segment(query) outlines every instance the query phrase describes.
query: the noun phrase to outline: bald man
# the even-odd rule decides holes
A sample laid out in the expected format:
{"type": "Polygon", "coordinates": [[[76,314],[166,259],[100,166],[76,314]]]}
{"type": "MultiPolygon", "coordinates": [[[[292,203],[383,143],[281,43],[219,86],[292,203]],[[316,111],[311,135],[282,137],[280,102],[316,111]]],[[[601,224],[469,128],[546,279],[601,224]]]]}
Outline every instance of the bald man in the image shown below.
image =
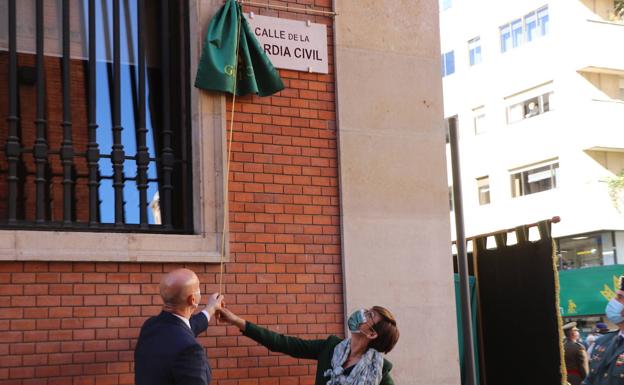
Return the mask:
{"type": "Polygon", "coordinates": [[[186,269],[177,269],[163,276],[160,285],[160,294],[163,301],[163,308],[160,314],[147,320],[142,327],[135,350],[135,385],[172,385],[176,384],[193,385],[209,385],[211,377],[211,372],[204,349],[196,340],[196,336],[207,329],[210,319],[222,305],[223,297],[215,293],[210,296],[206,308],[194,315],[200,303],[201,296],[198,277],[193,271],[186,269]]]}

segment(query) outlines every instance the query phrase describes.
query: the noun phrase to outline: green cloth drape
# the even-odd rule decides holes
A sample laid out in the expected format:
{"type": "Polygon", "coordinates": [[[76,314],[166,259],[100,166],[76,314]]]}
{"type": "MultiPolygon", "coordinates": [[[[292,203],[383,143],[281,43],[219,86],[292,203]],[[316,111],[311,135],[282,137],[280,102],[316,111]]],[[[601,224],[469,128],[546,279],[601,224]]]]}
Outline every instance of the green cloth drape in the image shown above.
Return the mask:
{"type": "MultiPolygon", "coordinates": [[[[464,340],[462,324],[463,324],[461,310],[460,295],[459,274],[454,274],[455,287],[456,309],[458,340],[460,360],[461,376],[462,384],[465,384],[465,373],[464,350],[464,340]]],[[[477,305],[477,299],[475,285],[475,278],[471,275],[469,278],[470,298],[471,306],[473,342],[474,348],[474,354],[477,370],[476,376],[477,378],[477,385],[479,384],[478,352],[477,325],[477,314],[478,310],[477,305]]]]}
{"type": "Polygon", "coordinates": [[[267,96],[283,90],[284,85],[278,73],[261,47],[250,28],[242,12],[240,4],[233,0],[227,0],[223,7],[218,11],[209,24],[196,76],[195,87],[202,89],[235,93],[240,96],[251,93],[255,93],[261,96],[267,96]],[[236,54],[237,36],[240,35],[238,59],[236,54]],[[237,76],[235,80],[235,65],[238,60],[238,67],[237,76]]]}

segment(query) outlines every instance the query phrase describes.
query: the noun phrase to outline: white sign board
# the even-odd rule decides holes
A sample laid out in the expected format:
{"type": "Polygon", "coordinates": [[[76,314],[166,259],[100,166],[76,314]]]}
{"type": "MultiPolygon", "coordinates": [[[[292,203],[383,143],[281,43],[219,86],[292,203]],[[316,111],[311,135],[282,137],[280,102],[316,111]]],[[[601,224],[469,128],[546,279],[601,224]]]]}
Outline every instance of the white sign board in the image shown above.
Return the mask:
{"type": "Polygon", "coordinates": [[[318,73],[328,73],[328,57],[326,25],[322,24],[249,14],[245,15],[253,32],[275,67],[279,68],[318,73]]]}

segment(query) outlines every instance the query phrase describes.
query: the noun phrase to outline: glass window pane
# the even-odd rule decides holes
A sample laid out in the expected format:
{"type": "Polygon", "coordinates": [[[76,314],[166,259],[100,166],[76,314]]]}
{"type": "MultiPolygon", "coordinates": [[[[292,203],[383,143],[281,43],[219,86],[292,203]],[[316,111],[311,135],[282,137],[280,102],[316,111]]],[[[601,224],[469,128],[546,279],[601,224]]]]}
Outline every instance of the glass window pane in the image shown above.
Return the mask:
{"type": "Polygon", "coordinates": [[[485,205],[490,203],[490,194],[489,177],[484,177],[482,178],[478,178],[477,181],[478,192],[479,200],[479,204],[481,205],[485,205]]]}
{"type": "Polygon", "coordinates": [[[550,111],[550,97],[551,93],[548,93],[541,96],[541,103],[542,111],[545,112],[550,111]]]}
{"type": "Polygon", "coordinates": [[[524,171],[516,173],[511,175],[512,191],[512,196],[514,197],[536,193],[553,189],[557,187],[557,183],[559,166],[558,163],[554,163],[524,171]]]}
{"type": "Polygon", "coordinates": [[[478,37],[473,39],[468,42],[469,54],[469,61],[471,66],[477,64],[481,62],[481,47],[480,38],[478,37]]]}
{"type": "Polygon", "coordinates": [[[522,42],[522,38],[523,30],[521,18],[512,22],[512,44],[514,48],[519,46],[522,42]]]}
{"type": "Polygon", "coordinates": [[[562,260],[561,266],[563,270],[599,266],[603,265],[602,255],[602,251],[600,235],[589,235],[587,236],[578,236],[563,238],[559,241],[559,248],[562,260]]]}
{"type": "Polygon", "coordinates": [[[454,51],[453,51],[446,53],[445,58],[446,74],[449,75],[454,73],[455,72],[454,55],[454,51]]]}
{"type": "Polygon", "coordinates": [[[508,123],[513,123],[522,120],[524,117],[524,107],[523,103],[519,103],[508,108],[508,123]]]}
{"type": "Polygon", "coordinates": [[[556,174],[555,169],[559,165],[548,165],[527,171],[523,174],[526,174],[526,185],[527,189],[526,194],[530,194],[550,190],[556,187],[556,174]]]}
{"type": "Polygon", "coordinates": [[[521,173],[511,174],[511,183],[512,197],[518,197],[522,195],[523,195],[522,187],[522,183],[521,179],[522,175],[521,173]]]}
{"type": "Polygon", "coordinates": [[[500,26],[501,47],[501,52],[505,52],[510,48],[511,40],[511,32],[510,25],[508,24],[501,27],[500,26]]]}
{"type": "Polygon", "coordinates": [[[537,15],[539,27],[540,28],[539,32],[541,36],[548,34],[549,28],[549,20],[548,9],[547,7],[537,11],[537,15]]]}
{"type": "Polygon", "coordinates": [[[525,16],[526,38],[527,42],[530,42],[535,39],[537,31],[537,19],[536,14],[535,12],[531,12],[525,16]]]}
{"type": "MultiPolygon", "coordinates": [[[[47,175],[43,203],[44,218],[36,218],[56,226],[59,220],[70,221],[82,229],[90,220],[114,223],[115,207],[119,208],[119,201],[115,202],[115,192],[123,191],[121,221],[134,224],[139,221],[138,160],[139,143],[152,159],[148,171],[151,195],[157,192],[163,179],[171,176],[173,187],[170,219],[175,230],[190,230],[189,210],[190,184],[187,106],[187,18],[183,1],[147,2],[112,0],[68,0],[70,20],[63,20],[62,0],[45,0],[44,5],[44,75],[46,79],[43,93],[50,153],[48,157],[51,175],[47,175]],[[139,127],[138,84],[138,3],[144,5],[146,40],[143,54],[145,59],[145,127],[139,127]],[[59,154],[62,137],[60,117],[65,106],[72,110],[71,123],[72,149],[75,155],[72,161],[72,176],[65,176],[55,172],[60,166],[59,154]],[[69,24],[70,77],[71,97],[66,103],[63,97],[63,75],[60,71],[64,22],[69,24]],[[174,171],[165,171],[153,160],[163,158],[161,152],[165,136],[173,153],[174,171]],[[71,212],[67,218],[64,213],[63,178],[71,178],[74,183],[71,212]],[[116,170],[111,160],[113,148],[123,151],[118,161],[123,166],[121,186],[112,182],[116,170]],[[87,165],[87,146],[97,144],[99,156],[96,173],[91,173],[87,165]],[[169,73],[162,73],[160,44],[166,37],[170,43],[169,73]],[[170,31],[159,29],[165,3],[168,9],[170,31]],[[120,73],[117,78],[113,57],[114,46],[119,48],[120,73]],[[95,17],[94,34],[89,36],[88,14],[92,11],[95,17]],[[171,99],[165,101],[162,81],[166,77],[171,85],[168,90],[171,99]],[[90,98],[89,88],[90,75],[94,75],[96,92],[94,98],[90,98]],[[118,24],[113,28],[113,4],[119,4],[118,24]],[[95,61],[89,62],[89,48],[95,48],[95,61]],[[95,112],[94,122],[89,121],[91,104],[95,112]],[[95,200],[91,202],[90,187],[97,185],[93,191],[95,200]],[[113,123],[113,111],[118,105],[119,111],[113,123]],[[95,66],[94,74],[90,73],[90,63],[95,66]],[[113,41],[116,31],[119,35],[118,41],[113,41]],[[113,90],[118,87],[118,100],[113,90]],[[163,122],[168,115],[167,127],[163,122]],[[96,46],[89,47],[90,40],[96,46]]],[[[16,2],[17,47],[20,63],[33,65],[36,47],[35,0],[20,0],[16,2]]],[[[7,26],[8,0],[0,0],[0,51],[7,51],[7,26]]],[[[17,204],[34,206],[35,188],[25,190],[17,204]]],[[[34,208],[22,210],[18,218],[36,226],[34,208]]],[[[35,107],[21,111],[22,122],[35,122],[35,107]]],[[[27,148],[39,135],[28,129],[22,138],[27,148]]],[[[34,103],[33,92],[20,93],[18,104],[34,103]]],[[[7,183],[0,169],[0,192],[7,183]]],[[[3,205],[0,201],[0,226],[5,216],[3,205]]],[[[5,147],[0,145],[0,159],[4,157],[5,147]]],[[[7,131],[0,129],[0,143],[7,131]]],[[[1,89],[7,80],[5,76],[0,82],[1,89]]],[[[25,167],[33,157],[26,157],[25,167]]]]}

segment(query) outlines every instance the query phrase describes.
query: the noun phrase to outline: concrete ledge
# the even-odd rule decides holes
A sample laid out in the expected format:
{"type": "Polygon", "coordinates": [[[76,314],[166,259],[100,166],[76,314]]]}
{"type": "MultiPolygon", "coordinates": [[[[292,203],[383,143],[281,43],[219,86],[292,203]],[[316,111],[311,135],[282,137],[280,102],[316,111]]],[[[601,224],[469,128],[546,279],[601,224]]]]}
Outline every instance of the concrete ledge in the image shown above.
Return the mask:
{"type": "Polygon", "coordinates": [[[143,262],[190,262],[219,263],[221,254],[219,250],[221,234],[193,235],[182,235],[103,233],[44,231],[33,231],[13,230],[0,232],[0,260],[9,261],[41,260],[48,261],[88,261],[143,262]]]}

